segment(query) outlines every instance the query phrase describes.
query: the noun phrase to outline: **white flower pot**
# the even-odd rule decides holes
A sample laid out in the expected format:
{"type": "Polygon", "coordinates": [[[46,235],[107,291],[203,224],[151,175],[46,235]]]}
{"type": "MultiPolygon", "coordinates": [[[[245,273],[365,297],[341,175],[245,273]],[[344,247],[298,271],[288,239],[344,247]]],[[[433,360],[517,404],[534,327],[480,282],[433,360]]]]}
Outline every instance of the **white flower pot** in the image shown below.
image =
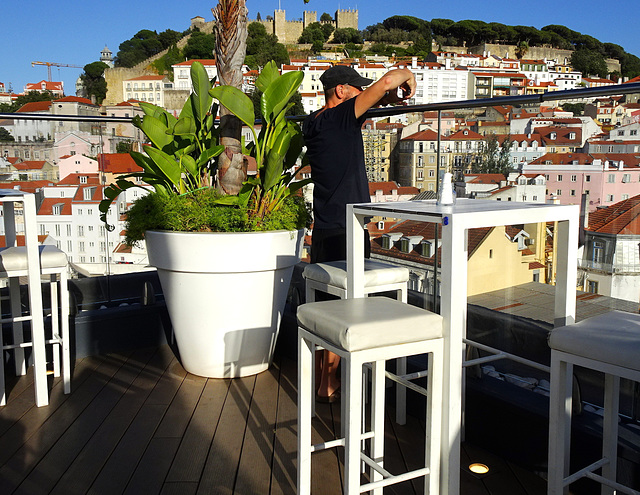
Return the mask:
{"type": "Polygon", "coordinates": [[[271,362],[294,265],[300,261],[304,231],[290,231],[231,233],[206,233],[147,231],[145,235],[150,264],[157,268],[181,360],[186,371],[197,375],[218,378],[228,378],[252,375],[267,369],[271,362]]]}

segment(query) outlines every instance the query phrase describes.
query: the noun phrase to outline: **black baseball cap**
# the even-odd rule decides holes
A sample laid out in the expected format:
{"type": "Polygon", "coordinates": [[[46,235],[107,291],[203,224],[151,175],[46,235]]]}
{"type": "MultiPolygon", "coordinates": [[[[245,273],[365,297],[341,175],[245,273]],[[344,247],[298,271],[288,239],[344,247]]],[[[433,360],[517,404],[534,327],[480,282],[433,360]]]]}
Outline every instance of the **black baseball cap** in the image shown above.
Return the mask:
{"type": "Polygon", "coordinates": [[[364,87],[369,85],[374,81],[371,79],[362,77],[357,71],[350,67],[342,65],[337,65],[330,68],[323,73],[320,78],[325,91],[340,85],[348,84],[349,85],[359,87],[364,87]]]}

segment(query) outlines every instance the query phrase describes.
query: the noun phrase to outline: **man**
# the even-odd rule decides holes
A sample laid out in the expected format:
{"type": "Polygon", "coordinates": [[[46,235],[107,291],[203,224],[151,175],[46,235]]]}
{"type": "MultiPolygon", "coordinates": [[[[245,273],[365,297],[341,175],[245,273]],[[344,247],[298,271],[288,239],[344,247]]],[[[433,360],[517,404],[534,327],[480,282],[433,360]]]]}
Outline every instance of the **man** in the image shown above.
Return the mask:
{"type": "MultiPolygon", "coordinates": [[[[407,69],[391,70],[372,85],[373,80],[361,76],[351,67],[339,65],[326,70],[319,80],[323,83],[326,103],[324,107],[308,116],[304,121],[302,129],[311,166],[311,173],[314,184],[313,202],[314,224],[312,236],[311,263],[346,260],[346,204],[370,201],[364,158],[364,151],[361,129],[365,119],[364,114],[373,106],[397,102],[414,96],[416,85],[415,76],[407,69]]],[[[318,389],[318,400],[331,402],[338,397],[340,382],[335,373],[339,358],[325,350],[322,361],[321,377],[318,389]]],[[[370,246],[367,235],[365,250],[368,258],[370,246]]]]}

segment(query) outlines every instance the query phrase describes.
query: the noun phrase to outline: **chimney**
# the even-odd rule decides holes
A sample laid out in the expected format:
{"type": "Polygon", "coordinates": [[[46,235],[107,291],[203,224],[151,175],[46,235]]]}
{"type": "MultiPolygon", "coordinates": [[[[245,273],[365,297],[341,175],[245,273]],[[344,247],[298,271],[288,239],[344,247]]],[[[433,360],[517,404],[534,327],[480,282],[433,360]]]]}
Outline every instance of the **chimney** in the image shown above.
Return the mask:
{"type": "Polygon", "coordinates": [[[412,63],[411,68],[413,69],[417,69],[417,56],[413,56],[412,59],[412,63]]]}

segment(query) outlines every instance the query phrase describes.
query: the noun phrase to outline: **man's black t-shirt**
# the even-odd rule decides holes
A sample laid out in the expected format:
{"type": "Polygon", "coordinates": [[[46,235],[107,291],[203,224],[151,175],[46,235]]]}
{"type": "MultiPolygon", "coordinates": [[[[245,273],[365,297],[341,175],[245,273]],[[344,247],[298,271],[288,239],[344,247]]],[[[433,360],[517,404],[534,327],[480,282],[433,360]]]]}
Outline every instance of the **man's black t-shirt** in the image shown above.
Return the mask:
{"type": "Polygon", "coordinates": [[[364,158],[364,152],[361,127],[365,119],[363,115],[356,120],[354,107],[356,98],[352,98],[334,107],[315,112],[306,118],[302,128],[311,168],[311,174],[314,185],[313,201],[314,221],[314,229],[344,229],[346,225],[346,205],[350,203],[358,203],[370,201],[364,158]]]}

